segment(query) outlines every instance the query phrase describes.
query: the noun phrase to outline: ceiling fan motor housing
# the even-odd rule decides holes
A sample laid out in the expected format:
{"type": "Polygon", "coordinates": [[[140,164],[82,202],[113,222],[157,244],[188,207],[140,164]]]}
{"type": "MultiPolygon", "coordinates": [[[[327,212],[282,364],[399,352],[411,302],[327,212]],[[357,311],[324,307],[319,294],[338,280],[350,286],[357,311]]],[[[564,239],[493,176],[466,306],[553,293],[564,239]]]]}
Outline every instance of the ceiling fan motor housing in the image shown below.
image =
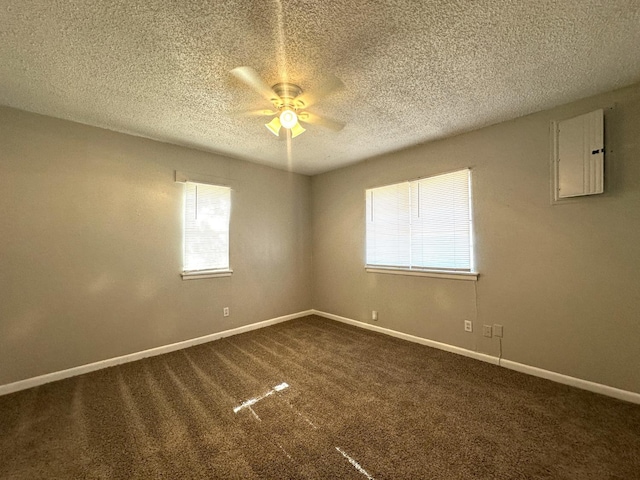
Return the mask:
{"type": "Polygon", "coordinates": [[[302,90],[299,86],[289,83],[284,82],[275,84],[272,88],[282,101],[283,102],[276,102],[275,106],[280,109],[287,107],[297,110],[304,107],[303,102],[294,102],[295,98],[299,96],[302,92],[302,90]]]}

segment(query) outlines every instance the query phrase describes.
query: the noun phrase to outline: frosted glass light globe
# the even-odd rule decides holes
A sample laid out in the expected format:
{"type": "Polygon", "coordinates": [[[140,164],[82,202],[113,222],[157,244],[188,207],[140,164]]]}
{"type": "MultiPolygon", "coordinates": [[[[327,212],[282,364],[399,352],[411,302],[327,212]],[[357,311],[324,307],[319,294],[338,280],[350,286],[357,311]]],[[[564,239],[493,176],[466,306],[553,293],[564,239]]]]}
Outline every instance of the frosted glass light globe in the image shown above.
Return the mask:
{"type": "Polygon", "coordinates": [[[279,119],[281,124],[284,128],[290,129],[297,124],[298,119],[296,114],[293,110],[289,109],[284,109],[280,115],[279,119]]]}

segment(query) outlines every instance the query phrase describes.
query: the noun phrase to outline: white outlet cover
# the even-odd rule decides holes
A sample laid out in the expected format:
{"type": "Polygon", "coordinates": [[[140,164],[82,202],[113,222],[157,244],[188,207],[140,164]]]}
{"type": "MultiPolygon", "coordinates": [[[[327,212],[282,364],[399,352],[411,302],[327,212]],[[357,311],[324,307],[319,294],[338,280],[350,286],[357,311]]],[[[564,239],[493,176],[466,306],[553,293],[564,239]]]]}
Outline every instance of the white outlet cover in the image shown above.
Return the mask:
{"type": "Polygon", "coordinates": [[[471,321],[465,321],[464,324],[464,328],[466,332],[472,332],[473,330],[473,326],[471,321]]]}

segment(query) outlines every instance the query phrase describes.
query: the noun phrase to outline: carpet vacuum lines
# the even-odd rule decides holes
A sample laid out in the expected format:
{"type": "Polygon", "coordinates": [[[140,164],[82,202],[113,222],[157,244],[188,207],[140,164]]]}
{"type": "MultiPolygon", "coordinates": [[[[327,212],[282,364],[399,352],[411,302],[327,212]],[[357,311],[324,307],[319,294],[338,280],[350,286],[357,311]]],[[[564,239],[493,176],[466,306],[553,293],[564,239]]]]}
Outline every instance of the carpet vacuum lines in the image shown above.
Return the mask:
{"type": "Polygon", "coordinates": [[[118,365],[0,397],[0,478],[13,480],[107,478],[114,480],[203,478],[261,480],[284,479],[398,479],[461,480],[564,479],[569,480],[640,479],[640,406],[424,345],[317,316],[310,316],[193,347],[118,365]]]}

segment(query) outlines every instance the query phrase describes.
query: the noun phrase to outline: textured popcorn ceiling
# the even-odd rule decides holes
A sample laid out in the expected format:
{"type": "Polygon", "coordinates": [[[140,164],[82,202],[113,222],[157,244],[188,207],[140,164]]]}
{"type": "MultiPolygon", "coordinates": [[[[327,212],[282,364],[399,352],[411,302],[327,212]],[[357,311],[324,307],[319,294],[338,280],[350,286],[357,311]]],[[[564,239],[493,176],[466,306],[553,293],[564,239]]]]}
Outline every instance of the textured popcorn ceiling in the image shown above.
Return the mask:
{"type": "Polygon", "coordinates": [[[640,2],[636,0],[515,0],[509,1],[361,0],[229,0],[225,1],[125,0],[1,0],[0,5],[0,104],[262,163],[307,174],[323,172],[385,152],[502,121],[640,81],[640,2]],[[228,73],[233,67],[248,65],[256,69],[269,85],[287,79],[311,91],[324,73],[337,75],[347,87],[308,110],[348,123],[339,134],[313,125],[289,146],[266,131],[264,118],[233,118],[227,112],[270,107],[263,99],[228,73]]]}

